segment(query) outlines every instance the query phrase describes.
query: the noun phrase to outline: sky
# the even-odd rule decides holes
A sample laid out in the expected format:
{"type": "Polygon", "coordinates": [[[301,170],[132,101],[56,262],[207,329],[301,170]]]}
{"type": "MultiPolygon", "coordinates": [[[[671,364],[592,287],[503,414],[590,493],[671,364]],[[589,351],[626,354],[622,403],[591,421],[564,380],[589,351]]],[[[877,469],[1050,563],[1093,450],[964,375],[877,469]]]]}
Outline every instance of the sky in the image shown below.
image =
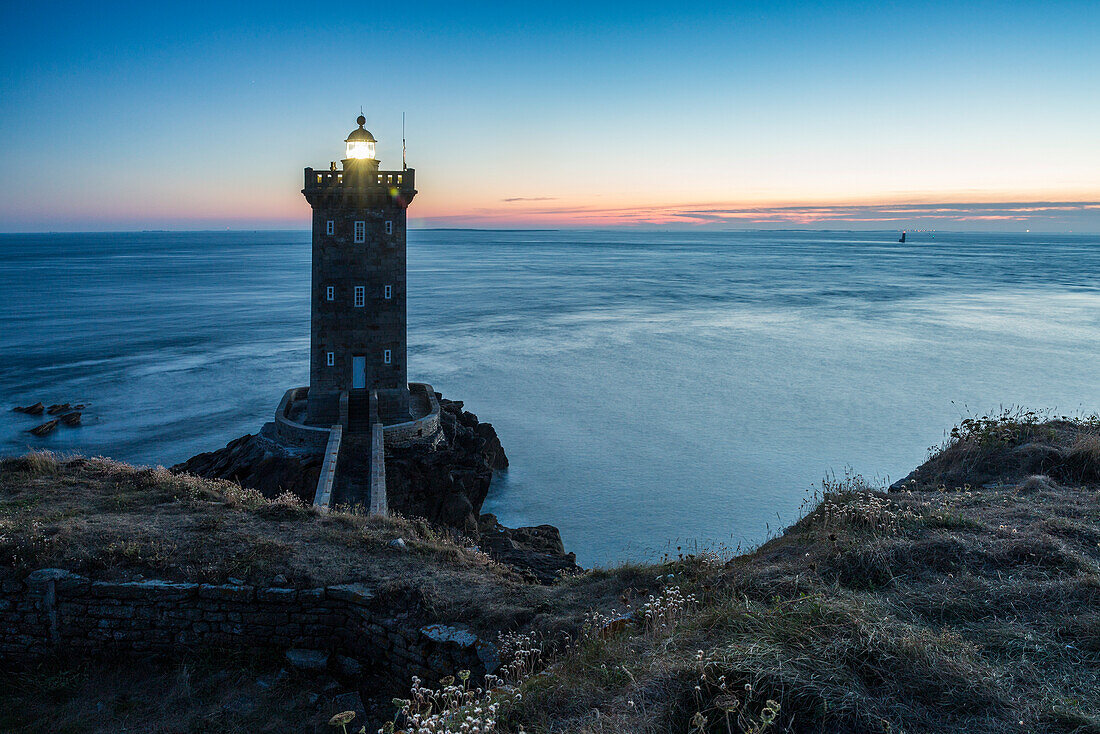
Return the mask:
{"type": "Polygon", "coordinates": [[[0,231],[309,228],[309,208],[301,194],[304,167],[325,168],[343,155],[343,143],[362,107],[385,170],[401,167],[402,112],[419,194],[409,210],[411,227],[538,227],[964,229],[1100,232],[1100,2],[770,2],[755,3],[306,3],[3,3],[0,13],[0,166],[0,231]]]}

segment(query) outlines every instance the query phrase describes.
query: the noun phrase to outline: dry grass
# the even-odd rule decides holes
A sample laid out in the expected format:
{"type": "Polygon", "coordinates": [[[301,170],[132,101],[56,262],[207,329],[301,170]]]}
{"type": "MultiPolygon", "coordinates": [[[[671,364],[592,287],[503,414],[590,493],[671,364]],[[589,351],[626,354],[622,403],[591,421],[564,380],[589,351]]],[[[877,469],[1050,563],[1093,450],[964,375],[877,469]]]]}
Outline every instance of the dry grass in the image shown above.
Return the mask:
{"type": "Polygon", "coordinates": [[[0,461],[0,574],[22,575],[36,568],[63,567],[99,579],[126,580],[145,578],[222,583],[233,577],[262,586],[283,575],[290,585],[301,588],[357,581],[376,584],[383,593],[416,598],[427,617],[465,618],[471,626],[492,632],[517,626],[516,617],[531,619],[547,593],[524,584],[518,575],[462,541],[422,520],[398,517],[380,518],[340,511],[322,515],[288,494],[271,500],[233,483],[174,474],[160,468],[140,468],[103,458],[61,457],[43,452],[0,461]],[[390,548],[389,541],[403,538],[408,550],[390,548]]]}
{"type": "Polygon", "coordinates": [[[341,510],[322,515],[289,494],[272,499],[231,482],[174,474],[162,468],[136,467],[105,458],[65,457],[39,452],[16,458],[0,459],[0,574],[21,576],[36,568],[61,567],[104,581],[146,578],[225,584],[231,577],[258,585],[271,584],[276,576],[283,576],[291,587],[307,588],[355,581],[376,585],[380,594],[414,601],[426,620],[460,622],[493,638],[501,630],[536,628],[552,633],[578,628],[587,609],[609,607],[635,579],[631,572],[596,575],[585,587],[563,586],[554,589],[527,584],[515,571],[492,560],[469,541],[419,518],[377,517],[341,510]],[[389,542],[400,537],[407,550],[391,548],[389,542]]]}
{"type": "MultiPolygon", "coordinates": [[[[419,612],[422,621],[461,623],[491,640],[502,630],[539,629],[546,637],[574,627],[590,607],[611,606],[632,576],[610,574],[586,588],[534,586],[453,534],[418,518],[378,518],[341,510],[322,516],[289,494],[271,500],[233,483],[173,474],[159,468],[138,468],[107,459],[34,454],[0,461],[0,580],[45,567],[64,567],[98,579],[154,578],[221,583],[233,577],[257,584],[270,584],[278,574],[298,588],[357,581],[375,584],[380,598],[419,612]],[[388,546],[396,537],[405,540],[406,551],[388,546]]],[[[98,661],[51,660],[36,669],[0,672],[0,731],[330,731],[326,719],[301,701],[316,681],[300,681],[271,694],[256,688],[259,663],[220,653],[207,659],[98,661]]],[[[369,690],[364,695],[388,697],[403,691],[369,690]]],[[[284,664],[277,660],[264,663],[273,669],[284,664]]]]}
{"type": "Polygon", "coordinates": [[[1045,475],[1058,482],[1073,484],[1100,482],[1100,415],[1077,418],[1048,415],[1020,409],[1007,409],[998,415],[967,419],[951,431],[946,442],[933,450],[928,462],[911,475],[909,481],[917,487],[944,486],[951,488],[979,487],[994,483],[1015,483],[1030,475],[1045,475]]]}
{"type": "MultiPolygon", "coordinates": [[[[526,731],[620,734],[654,732],[1100,732],[1100,492],[1095,484],[1062,485],[1045,475],[1016,476],[1019,466],[1010,460],[995,487],[886,492],[855,476],[826,482],[812,511],[783,535],[750,554],[720,564],[700,555],[650,570],[660,585],[674,584],[700,600],[668,634],[648,635],[641,621],[616,636],[589,638],[525,685],[523,701],[509,710],[514,731],[522,723],[526,731]]],[[[1077,454],[1076,473],[1097,459],[1094,421],[1035,422],[1024,430],[991,431],[1002,458],[1045,436],[1066,457],[1077,454]]],[[[974,436],[951,442],[923,468],[930,473],[954,465],[962,451],[975,451],[974,436]]],[[[974,461],[972,470],[988,472],[989,466],[974,461]]]]}
{"type": "MultiPolygon", "coordinates": [[[[959,432],[919,470],[906,490],[889,492],[855,475],[826,481],[806,517],[752,553],[731,558],[704,552],[663,564],[632,564],[585,573],[550,587],[525,587],[428,527],[406,519],[381,521],[346,514],[324,519],[292,504],[260,503],[230,488],[180,477],[181,484],[90,460],[26,460],[4,465],[0,523],[15,517],[61,527],[61,533],[100,517],[128,528],[124,545],[96,544],[96,554],[119,566],[177,569],[193,550],[158,525],[173,516],[179,528],[195,524],[225,543],[246,536],[270,571],[300,567],[303,541],[319,544],[318,560],[339,550],[352,555],[324,573],[364,574],[383,583],[402,584],[457,619],[469,614],[481,629],[520,629],[540,635],[545,654],[500,711],[499,731],[588,734],[822,732],[1100,732],[1100,482],[1096,421],[1013,419],[1010,425],[981,424],[959,432]],[[418,550],[395,563],[382,542],[399,534],[417,538],[418,550]],[[83,498],[72,497],[99,472],[115,477],[83,498]],[[18,473],[20,490],[10,492],[8,478],[18,473]],[[148,503],[132,496],[143,481],[148,503]],[[633,622],[607,621],[624,612],[633,622]]],[[[59,554],[47,543],[39,559],[83,559],[80,543],[59,554]]]]}

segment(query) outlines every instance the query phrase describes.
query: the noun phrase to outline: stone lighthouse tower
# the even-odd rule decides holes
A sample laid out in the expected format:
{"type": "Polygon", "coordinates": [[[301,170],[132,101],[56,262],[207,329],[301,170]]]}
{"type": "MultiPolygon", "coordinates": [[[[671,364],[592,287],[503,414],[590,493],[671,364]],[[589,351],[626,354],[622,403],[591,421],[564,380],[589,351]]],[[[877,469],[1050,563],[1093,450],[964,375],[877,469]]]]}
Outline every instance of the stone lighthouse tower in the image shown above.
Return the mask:
{"type": "Polygon", "coordinates": [[[364,128],[365,117],[357,117],[358,127],[346,137],[346,155],[339,169],[334,162],[328,171],[306,168],[303,193],[313,210],[312,241],[311,340],[310,373],[306,423],[327,427],[346,418],[348,431],[367,429],[370,395],[375,395],[379,421],[389,424],[410,420],[410,403],[407,379],[406,266],[406,209],[416,194],[413,169],[380,171],[373,135],[364,128]]]}

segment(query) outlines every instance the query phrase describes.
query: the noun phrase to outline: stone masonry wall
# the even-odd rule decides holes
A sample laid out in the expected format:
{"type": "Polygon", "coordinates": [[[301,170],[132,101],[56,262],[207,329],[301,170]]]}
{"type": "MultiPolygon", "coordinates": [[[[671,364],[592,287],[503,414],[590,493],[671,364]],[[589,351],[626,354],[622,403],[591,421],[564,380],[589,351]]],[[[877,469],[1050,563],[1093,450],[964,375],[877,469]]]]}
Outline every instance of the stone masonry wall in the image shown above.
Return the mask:
{"type": "Polygon", "coordinates": [[[275,437],[281,442],[287,445],[300,447],[308,450],[319,451],[324,450],[330,438],[328,427],[308,426],[297,421],[291,419],[290,414],[295,404],[307,400],[309,387],[297,387],[286,391],[277,408],[272,428],[275,437]]]}
{"type": "Polygon", "coordinates": [[[31,573],[26,579],[0,582],[0,663],[26,663],[58,651],[89,653],[108,651],[178,653],[194,649],[303,649],[346,656],[405,685],[412,674],[432,682],[466,668],[478,675],[494,671],[498,664],[495,647],[464,630],[439,624],[425,626],[413,622],[414,610],[392,608],[364,584],[349,584],[310,589],[261,588],[245,585],[217,585],[160,581],[118,582],[93,581],[62,569],[43,569],[31,573]]]}
{"type": "Polygon", "coordinates": [[[355,356],[365,357],[366,388],[394,394],[396,415],[407,415],[406,211],[404,199],[387,195],[383,187],[374,195],[314,197],[310,199],[313,210],[310,386],[309,423],[329,426],[337,420],[332,397],[354,387],[353,366],[355,356]],[[364,242],[354,243],[355,222],[364,222],[364,242]],[[355,306],[356,287],[364,288],[362,305],[355,306]],[[327,365],[327,353],[334,353],[334,366],[327,365]],[[384,350],[390,350],[390,364],[384,362],[384,350]],[[333,222],[333,235],[327,234],[328,221],[333,222]],[[328,287],[333,288],[333,300],[328,300],[328,287]]]}
{"type": "Polygon", "coordinates": [[[384,431],[385,446],[389,448],[410,446],[416,444],[424,444],[434,446],[442,437],[440,429],[440,406],[432,386],[424,383],[410,383],[410,400],[416,409],[415,414],[422,416],[414,420],[385,426],[384,431]]]}

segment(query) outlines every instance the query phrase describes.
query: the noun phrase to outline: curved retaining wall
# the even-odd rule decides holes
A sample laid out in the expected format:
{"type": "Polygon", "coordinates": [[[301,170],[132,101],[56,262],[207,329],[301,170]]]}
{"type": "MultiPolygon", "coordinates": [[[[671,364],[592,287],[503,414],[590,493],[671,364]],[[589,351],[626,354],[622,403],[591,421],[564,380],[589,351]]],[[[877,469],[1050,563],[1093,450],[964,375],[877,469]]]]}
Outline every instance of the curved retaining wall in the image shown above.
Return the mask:
{"type": "Polygon", "coordinates": [[[407,446],[416,443],[434,443],[440,428],[440,407],[432,386],[424,383],[409,383],[411,407],[416,408],[418,413],[424,413],[423,417],[415,420],[384,426],[384,442],[387,447],[407,446]]]}
{"type": "Polygon", "coordinates": [[[307,425],[293,420],[290,416],[294,403],[305,400],[308,394],[309,387],[297,387],[286,391],[275,413],[275,433],[280,440],[288,444],[320,452],[324,450],[328,443],[330,429],[307,425]]]}
{"type": "MultiPolygon", "coordinates": [[[[440,429],[440,408],[432,386],[424,383],[409,383],[411,406],[424,416],[414,420],[383,426],[385,446],[406,446],[416,443],[435,443],[440,429]]],[[[289,445],[319,452],[323,452],[328,444],[330,429],[300,423],[290,417],[295,403],[307,400],[309,387],[297,387],[286,391],[276,411],[275,418],[275,434],[279,440],[289,445]]]]}
{"type": "Polygon", "coordinates": [[[358,583],[303,590],[158,581],[122,582],[93,581],[62,569],[41,569],[30,574],[24,581],[8,580],[0,584],[0,662],[29,662],[58,651],[88,653],[111,651],[175,653],[203,649],[304,649],[347,656],[406,685],[411,674],[432,682],[463,668],[478,674],[494,671],[499,664],[495,647],[466,631],[440,624],[420,626],[408,621],[415,610],[395,608],[391,601],[376,600],[374,589],[358,583]]]}

